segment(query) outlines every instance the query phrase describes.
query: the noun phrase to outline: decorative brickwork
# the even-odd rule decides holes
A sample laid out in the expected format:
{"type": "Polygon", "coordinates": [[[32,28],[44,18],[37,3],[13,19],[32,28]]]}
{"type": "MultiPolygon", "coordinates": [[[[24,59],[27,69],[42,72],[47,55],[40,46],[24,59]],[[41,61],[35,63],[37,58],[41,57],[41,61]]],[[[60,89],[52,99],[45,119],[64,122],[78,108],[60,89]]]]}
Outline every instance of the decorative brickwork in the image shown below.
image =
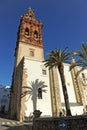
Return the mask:
{"type": "Polygon", "coordinates": [[[23,43],[31,45],[41,47],[39,48],[43,48],[42,33],[42,27],[43,27],[42,23],[38,20],[35,19],[34,11],[31,9],[30,9],[26,12],[28,13],[26,13],[21,17],[20,24],[18,32],[17,45],[18,47],[19,42],[23,42],[23,43]]]}

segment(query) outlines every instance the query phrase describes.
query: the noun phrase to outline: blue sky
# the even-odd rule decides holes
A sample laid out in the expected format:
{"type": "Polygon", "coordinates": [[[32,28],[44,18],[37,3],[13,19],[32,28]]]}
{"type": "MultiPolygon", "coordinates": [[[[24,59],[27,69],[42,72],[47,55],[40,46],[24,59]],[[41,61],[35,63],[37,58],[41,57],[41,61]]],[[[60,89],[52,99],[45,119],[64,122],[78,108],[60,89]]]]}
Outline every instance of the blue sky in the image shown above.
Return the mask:
{"type": "Polygon", "coordinates": [[[21,15],[25,13],[30,6],[34,11],[37,19],[42,21],[43,25],[43,37],[45,54],[46,56],[46,53],[57,48],[59,48],[64,49],[66,46],[69,47],[69,50],[80,50],[81,46],[83,41],[87,43],[87,0],[13,0],[0,0],[0,84],[7,85],[11,85],[12,76],[14,64],[14,52],[16,44],[17,34],[19,23],[21,15]]]}

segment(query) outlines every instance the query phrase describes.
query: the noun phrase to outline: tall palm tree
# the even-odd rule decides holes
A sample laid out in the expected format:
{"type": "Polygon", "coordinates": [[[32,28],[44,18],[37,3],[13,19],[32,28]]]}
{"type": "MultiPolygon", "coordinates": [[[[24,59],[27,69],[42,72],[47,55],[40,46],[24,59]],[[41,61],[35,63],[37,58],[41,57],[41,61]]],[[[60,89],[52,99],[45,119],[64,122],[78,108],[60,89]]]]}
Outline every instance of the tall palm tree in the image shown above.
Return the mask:
{"type": "Polygon", "coordinates": [[[70,58],[70,52],[66,49],[68,48],[63,49],[65,50],[57,49],[54,51],[50,51],[52,52],[48,53],[49,58],[42,62],[45,62],[45,66],[48,67],[49,67],[49,69],[53,68],[54,67],[58,67],[58,69],[59,71],[62,84],[63,93],[65,102],[66,111],[66,115],[69,116],[71,115],[71,112],[69,102],[67,90],[65,82],[64,73],[64,67],[63,63],[68,61],[70,58]]]}
{"type": "Polygon", "coordinates": [[[78,75],[78,74],[86,68],[87,68],[87,44],[86,43],[82,43],[82,47],[80,51],[72,51],[72,55],[73,54],[78,57],[77,61],[72,63],[70,66],[70,70],[77,66],[80,66],[81,68],[77,73],[77,77],[78,75]]]}
{"type": "Polygon", "coordinates": [[[47,87],[47,85],[44,85],[46,84],[42,81],[39,81],[39,79],[35,79],[37,80],[31,82],[30,85],[31,86],[24,86],[25,89],[26,87],[26,91],[23,92],[21,97],[23,97],[27,95],[28,95],[28,99],[27,100],[31,97],[33,104],[33,111],[37,110],[37,97],[39,96],[38,93],[38,89],[42,90],[40,91],[42,92],[40,93],[45,92],[46,94],[47,90],[43,88],[47,87]]]}

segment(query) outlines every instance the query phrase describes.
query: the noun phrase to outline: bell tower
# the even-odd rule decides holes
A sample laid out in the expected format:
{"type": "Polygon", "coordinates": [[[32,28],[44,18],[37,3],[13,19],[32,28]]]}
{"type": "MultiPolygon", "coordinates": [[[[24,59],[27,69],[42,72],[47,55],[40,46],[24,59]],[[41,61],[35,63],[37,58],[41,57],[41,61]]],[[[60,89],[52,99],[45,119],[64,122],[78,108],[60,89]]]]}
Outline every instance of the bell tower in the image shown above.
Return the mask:
{"type": "Polygon", "coordinates": [[[16,117],[19,121],[20,120],[24,117],[25,104],[24,106],[25,98],[26,97],[21,98],[22,92],[24,92],[26,88],[25,89],[22,87],[27,86],[28,70],[29,67],[32,66],[33,65],[27,64],[30,65],[28,68],[25,69],[25,62],[27,61],[23,59],[26,59],[34,63],[37,63],[37,61],[40,65],[44,59],[44,53],[42,37],[42,27],[43,27],[42,23],[38,20],[36,20],[34,12],[31,8],[22,16],[21,15],[20,23],[18,28],[17,39],[15,51],[15,61],[13,73],[12,80],[11,90],[10,107],[10,114],[12,117],[16,117]]]}
{"type": "Polygon", "coordinates": [[[16,64],[17,66],[23,57],[27,57],[32,60],[43,61],[44,59],[43,43],[42,38],[42,27],[43,27],[42,23],[38,20],[36,20],[34,12],[30,7],[27,12],[22,16],[21,17],[20,24],[18,29],[17,38],[17,42],[15,51],[16,61],[17,59],[16,63],[18,64],[16,64]]]}

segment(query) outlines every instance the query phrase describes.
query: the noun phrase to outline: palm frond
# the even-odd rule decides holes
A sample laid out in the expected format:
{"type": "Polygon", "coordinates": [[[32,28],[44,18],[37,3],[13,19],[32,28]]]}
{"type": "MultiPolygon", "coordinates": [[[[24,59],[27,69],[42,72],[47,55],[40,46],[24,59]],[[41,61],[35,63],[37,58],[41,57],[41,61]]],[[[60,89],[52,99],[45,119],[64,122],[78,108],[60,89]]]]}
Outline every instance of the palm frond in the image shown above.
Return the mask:
{"type": "Polygon", "coordinates": [[[86,43],[82,43],[82,51],[85,55],[86,54],[87,57],[87,47],[86,43]]]}
{"type": "Polygon", "coordinates": [[[80,66],[81,68],[77,73],[77,77],[81,72],[82,71],[87,68],[87,47],[86,43],[82,43],[82,47],[80,51],[72,51],[72,54],[78,57],[78,60],[74,63],[70,65],[70,70],[77,66],[80,66]]]}
{"type": "Polygon", "coordinates": [[[72,53],[69,52],[67,46],[64,50],[58,49],[57,49],[54,51],[52,51],[48,53],[49,58],[43,61],[45,66],[45,67],[49,67],[49,69],[50,69],[55,66],[56,67],[61,64],[61,63],[66,62],[70,59],[70,54],[72,53]]]}

